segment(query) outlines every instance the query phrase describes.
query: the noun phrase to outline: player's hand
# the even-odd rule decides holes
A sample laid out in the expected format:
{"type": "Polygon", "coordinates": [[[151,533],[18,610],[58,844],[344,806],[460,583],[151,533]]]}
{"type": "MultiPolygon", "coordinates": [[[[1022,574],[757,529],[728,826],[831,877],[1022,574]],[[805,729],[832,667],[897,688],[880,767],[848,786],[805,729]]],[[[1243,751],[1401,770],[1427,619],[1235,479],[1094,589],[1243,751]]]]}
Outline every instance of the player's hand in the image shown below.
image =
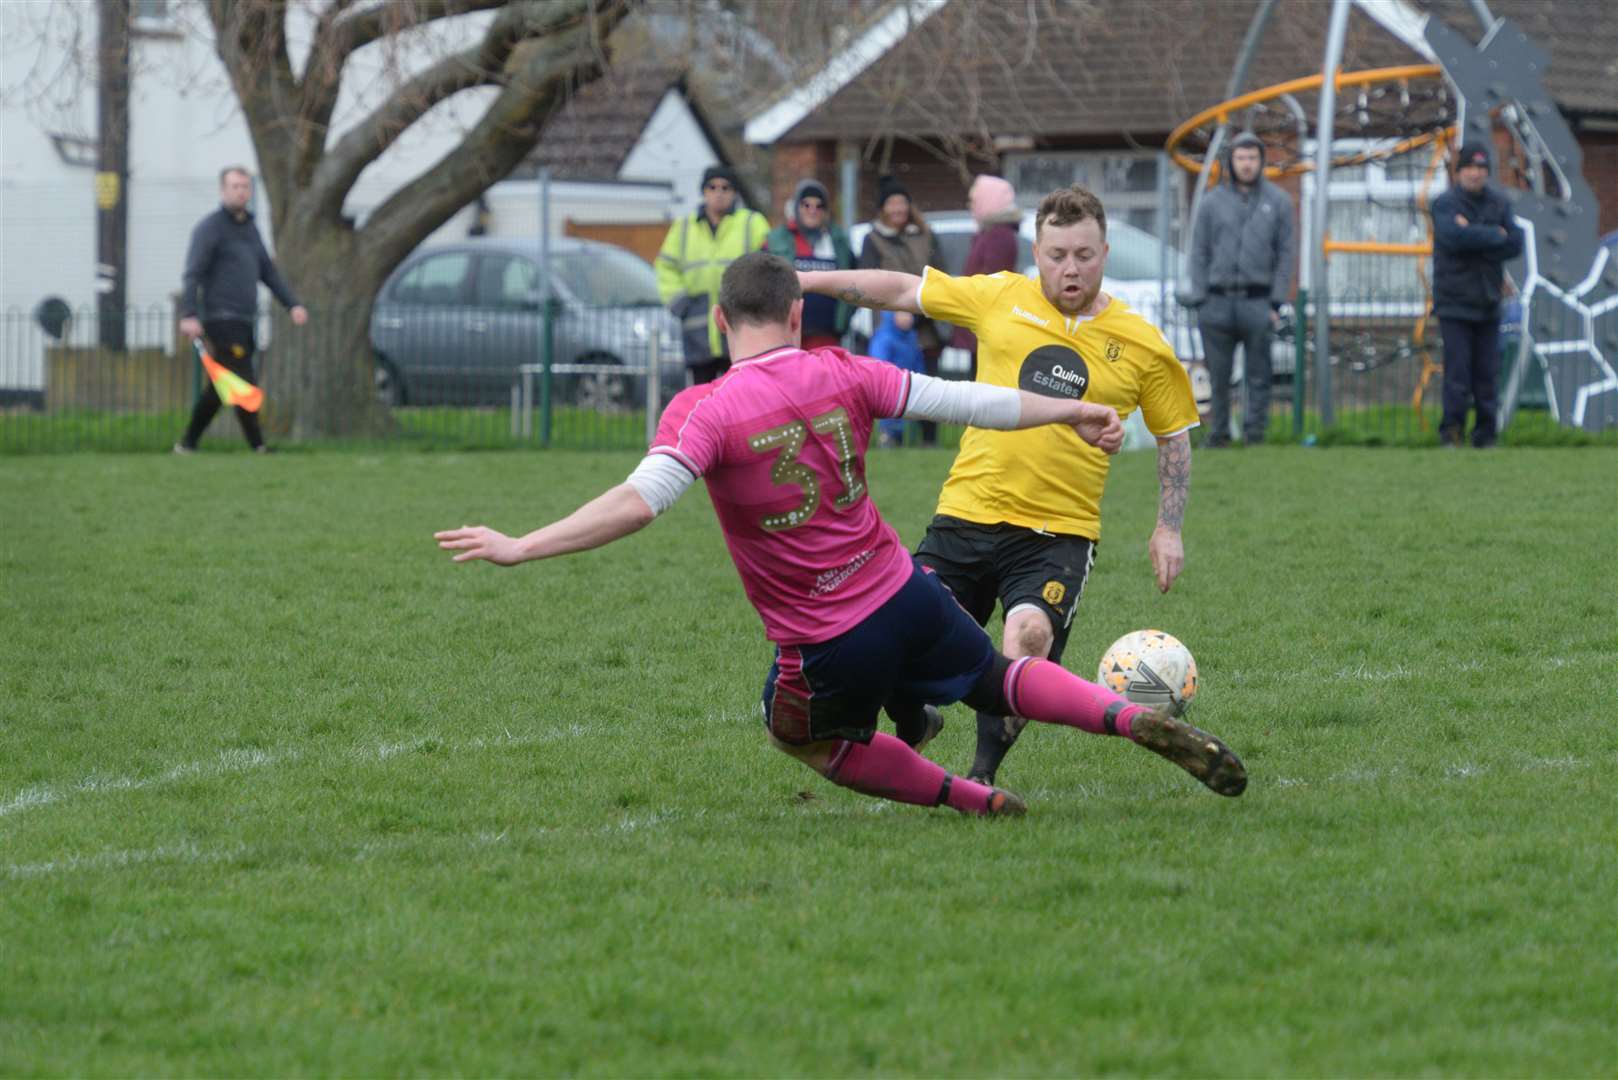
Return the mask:
{"type": "Polygon", "coordinates": [[[199,320],[195,317],[184,317],[179,321],[178,328],[181,334],[192,340],[199,338],[203,335],[203,329],[199,320]]]}
{"type": "Polygon", "coordinates": [[[296,305],[289,310],[290,318],[293,324],[300,327],[306,324],[309,316],[306,308],[301,305],[296,305]]]}
{"type": "Polygon", "coordinates": [[[1090,402],[1079,402],[1080,418],[1072,425],[1083,440],[1109,454],[1114,454],[1121,448],[1124,436],[1123,425],[1116,411],[1110,407],[1090,402]]]}
{"type": "Polygon", "coordinates": [[[1149,543],[1149,553],[1160,592],[1168,592],[1184,566],[1184,549],[1180,532],[1160,525],[1154,531],[1149,543]]]}
{"type": "Polygon", "coordinates": [[[459,528],[436,532],[434,536],[442,550],[460,552],[453,557],[454,563],[482,559],[503,566],[513,566],[523,561],[517,541],[502,533],[484,526],[463,526],[459,528]]]}

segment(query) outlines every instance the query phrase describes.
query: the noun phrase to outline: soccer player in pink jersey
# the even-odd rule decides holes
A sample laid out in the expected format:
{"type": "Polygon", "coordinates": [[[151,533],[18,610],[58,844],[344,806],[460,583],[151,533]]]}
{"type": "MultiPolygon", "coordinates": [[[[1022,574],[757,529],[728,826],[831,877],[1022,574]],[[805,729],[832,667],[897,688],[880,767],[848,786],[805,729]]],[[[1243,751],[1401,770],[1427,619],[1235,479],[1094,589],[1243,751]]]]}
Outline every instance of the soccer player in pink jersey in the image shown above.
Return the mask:
{"type": "Polygon", "coordinates": [[[434,538],[460,562],[482,559],[504,566],[600,547],[647,526],[699,478],[704,478],[745,591],[777,650],[763,693],[764,719],[773,744],[837,784],[869,795],[979,815],[1023,814],[1027,806],[1011,792],[951,775],[902,740],[877,731],[878,714],[891,695],[937,704],[964,701],[976,709],[1128,738],[1177,764],[1220,795],[1237,796],[1246,788],[1246,768],[1221,741],[1161,711],[1139,706],[1042,658],[1006,659],[931,572],[917,565],[868,497],[863,456],[877,418],[927,419],[1009,430],[1063,423],[1106,453],[1117,452],[1124,436],[1117,413],[1107,406],[975,383],[945,382],[834,348],[800,349],[802,295],[796,273],[786,260],[759,251],[736,260],[723,275],[716,319],[736,359],[720,379],[681,391],[666,409],[649,452],[627,479],[567,517],[518,538],[479,525],[441,531],[434,538]]]}

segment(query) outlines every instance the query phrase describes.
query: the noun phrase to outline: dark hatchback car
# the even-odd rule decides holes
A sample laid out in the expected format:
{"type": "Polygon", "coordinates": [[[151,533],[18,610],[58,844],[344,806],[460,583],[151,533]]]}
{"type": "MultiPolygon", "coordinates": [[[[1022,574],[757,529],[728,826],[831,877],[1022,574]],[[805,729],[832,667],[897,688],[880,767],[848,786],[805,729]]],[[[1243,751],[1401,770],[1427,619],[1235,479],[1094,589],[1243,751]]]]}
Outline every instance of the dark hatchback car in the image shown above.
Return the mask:
{"type": "MultiPolygon", "coordinates": [[[[507,405],[526,365],[540,365],[543,356],[545,284],[537,238],[480,238],[418,250],[397,268],[381,288],[371,316],[370,338],[376,357],[377,392],[392,405],[507,405]]],[[[629,251],[612,245],[578,238],[556,238],[549,245],[553,314],[553,392],[558,400],[593,408],[633,408],[643,403],[647,365],[656,345],[665,399],[684,382],[677,320],[660,304],[653,267],[629,251]]]]}

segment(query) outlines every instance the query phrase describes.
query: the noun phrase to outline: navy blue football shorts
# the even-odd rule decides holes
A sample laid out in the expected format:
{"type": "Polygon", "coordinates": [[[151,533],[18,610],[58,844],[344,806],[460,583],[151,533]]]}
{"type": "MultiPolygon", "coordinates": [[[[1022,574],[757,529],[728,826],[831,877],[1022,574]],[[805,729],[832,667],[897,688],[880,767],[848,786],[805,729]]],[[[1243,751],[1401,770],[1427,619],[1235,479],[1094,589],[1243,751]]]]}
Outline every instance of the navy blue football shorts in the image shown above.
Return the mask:
{"type": "Polygon", "coordinates": [[[951,703],[966,698],[993,667],[997,654],[990,639],[933,573],[913,562],[911,577],[898,593],[856,626],[827,642],[778,646],[763,691],[764,720],[770,733],[783,743],[799,745],[831,738],[868,743],[877,728],[879,712],[892,694],[931,704],[951,703]]]}

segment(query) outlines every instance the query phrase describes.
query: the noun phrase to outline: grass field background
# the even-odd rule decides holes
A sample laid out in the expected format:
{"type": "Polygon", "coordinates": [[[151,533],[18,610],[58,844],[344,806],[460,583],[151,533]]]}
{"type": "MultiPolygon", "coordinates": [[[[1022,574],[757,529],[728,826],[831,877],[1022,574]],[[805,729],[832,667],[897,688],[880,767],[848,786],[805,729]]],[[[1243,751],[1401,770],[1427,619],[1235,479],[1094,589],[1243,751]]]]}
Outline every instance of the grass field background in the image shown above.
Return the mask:
{"type": "MultiPolygon", "coordinates": [[[[1204,682],[1193,716],[1244,754],[1254,780],[1244,798],[1224,801],[1132,745],[1035,725],[1001,773],[1033,806],[1022,821],[988,822],[872,801],[834,787],[766,746],[756,705],[769,654],[699,489],[649,529],[604,551],[510,570],[450,564],[429,539],[433,528],[477,522],[523,531],[561,514],[628,473],[634,453],[42,455],[0,462],[0,1074],[1171,1075],[1612,1075],[1618,1071],[1618,799],[1618,455],[1609,449],[1462,451],[1265,449],[1196,456],[1182,581],[1158,596],[1143,549],[1156,505],[1153,454],[1121,455],[1109,489],[1100,559],[1077,618],[1067,666],[1087,676],[1110,640],[1140,626],[1167,628],[1195,650],[1204,682]]],[[[871,491],[909,544],[920,538],[950,456],[906,450],[872,456],[871,491]]],[[[970,758],[972,717],[958,706],[931,756],[956,769],[970,758]]]]}

